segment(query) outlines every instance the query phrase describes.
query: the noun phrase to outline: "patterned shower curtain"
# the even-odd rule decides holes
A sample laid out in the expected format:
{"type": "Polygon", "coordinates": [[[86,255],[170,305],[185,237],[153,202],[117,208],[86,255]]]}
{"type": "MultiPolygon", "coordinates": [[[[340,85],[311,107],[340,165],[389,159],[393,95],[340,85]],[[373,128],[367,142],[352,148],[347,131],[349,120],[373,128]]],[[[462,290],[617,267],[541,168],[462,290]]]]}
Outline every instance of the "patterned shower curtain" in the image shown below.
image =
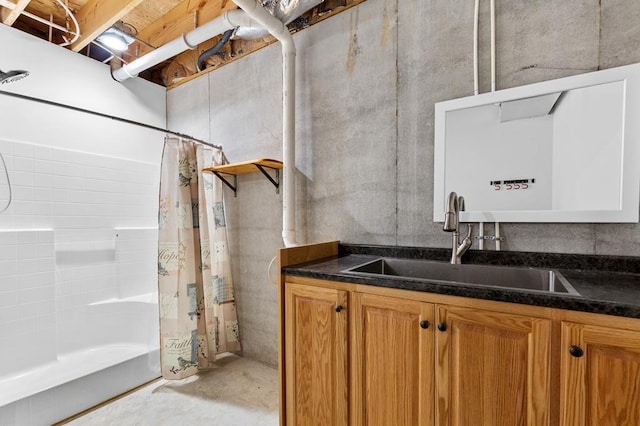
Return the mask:
{"type": "Polygon", "coordinates": [[[158,270],[160,324],[161,366],[162,376],[167,379],[179,379],[193,375],[200,369],[206,368],[215,360],[216,354],[240,350],[237,315],[231,274],[221,182],[210,173],[202,173],[203,168],[222,164],[223,151],[188,140],[166,137],[162,161],[159,206],[159,237],[158,270]]]}

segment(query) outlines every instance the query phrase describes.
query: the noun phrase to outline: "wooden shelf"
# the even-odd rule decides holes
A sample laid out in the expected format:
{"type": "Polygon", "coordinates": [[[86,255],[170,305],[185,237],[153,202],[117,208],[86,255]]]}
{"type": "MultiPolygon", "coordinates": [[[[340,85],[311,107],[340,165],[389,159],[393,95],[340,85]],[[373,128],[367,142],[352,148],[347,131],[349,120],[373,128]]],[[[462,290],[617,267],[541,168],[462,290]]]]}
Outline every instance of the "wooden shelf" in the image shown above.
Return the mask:
{"type": "Polygon", "coordinates": [[[234,191],[234,196],[237,196],[237,175],[260,172],[276,187],[276,193],[279,193],[279,187],[280,183],[279,174],[279,170],[283,168],[283,162],[271,159],[257,159],[249,161],[237,163],[226,164],[203,169],[204,172],[210,172],[214,174],[227,186],[234,191]],[[234,180],[233,185],[228,181],[225,176],[233,176],[234,180]],[[267,172],[272,169],[275,173],[275,179],[267,172]]]}
{"type": "Polygon", "coordinates": [[[273,169],[282,169],[283,165],[281,161],[270,159],[258,159],[255,160],[237,163],[226,164],[209,168],[202,169],[203,171],[210,172],[215,172],[215,171],[231,175],[236,175],[259,172],[258,165],[273,169]]]}

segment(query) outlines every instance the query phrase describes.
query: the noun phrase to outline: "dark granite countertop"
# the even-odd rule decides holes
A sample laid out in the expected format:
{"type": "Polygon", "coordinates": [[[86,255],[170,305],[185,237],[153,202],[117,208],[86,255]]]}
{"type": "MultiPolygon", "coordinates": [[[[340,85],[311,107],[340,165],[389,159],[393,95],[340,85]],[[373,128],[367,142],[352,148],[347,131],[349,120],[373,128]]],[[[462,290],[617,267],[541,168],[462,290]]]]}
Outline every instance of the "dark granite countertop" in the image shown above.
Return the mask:
{"type": "Polygon", "coordinates": [[[450,255],[450,249],[440,249],[340,244],[340,256],[331,259],[283,268],[283,273],[291,275],[417,291],[514,303],[636,318],[640,318],[640,257],[574,255],[539,253],[511,252],[469,251],[463,258],[463,263],[468,263],[557,269],[573,286],[580,295],[542,292],[421,280],[409,280],[396,277],[372,277],[356,275],[342,271],[381,257],[391,257],[435,260],[447,262],[450,255]]]}

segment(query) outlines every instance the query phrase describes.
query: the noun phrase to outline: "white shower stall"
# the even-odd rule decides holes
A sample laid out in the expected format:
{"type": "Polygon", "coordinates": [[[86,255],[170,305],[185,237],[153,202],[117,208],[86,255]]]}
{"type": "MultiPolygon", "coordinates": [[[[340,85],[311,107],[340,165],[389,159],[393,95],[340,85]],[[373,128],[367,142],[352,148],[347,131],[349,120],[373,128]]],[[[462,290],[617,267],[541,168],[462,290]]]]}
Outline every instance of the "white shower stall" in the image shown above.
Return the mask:
{"type": "MultiPolygon", "coordinates": [[[[164,133],[58,106],[0,94],[0,198],[0,399],[0,425],[48,425],[79,412],[159,376],[159,352],[157,282],[157,214],[160,162],[164,133]]],[[[107,66],[5,26],[0,26],[3,48],[0,69],[28,69],[28,78],[2,85],[1,90],[157,126],[165,126],[165,89],[142,80],[121,84],[112,80],[107,66]]]]}

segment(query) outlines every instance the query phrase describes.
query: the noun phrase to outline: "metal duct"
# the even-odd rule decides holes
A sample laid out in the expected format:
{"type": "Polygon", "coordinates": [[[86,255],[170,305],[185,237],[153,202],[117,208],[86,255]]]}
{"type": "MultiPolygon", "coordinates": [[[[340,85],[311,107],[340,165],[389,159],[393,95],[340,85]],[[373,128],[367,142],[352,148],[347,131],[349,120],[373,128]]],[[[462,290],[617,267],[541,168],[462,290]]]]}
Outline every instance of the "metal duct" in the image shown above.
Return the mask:
{"type": "Polygon", "coordinates": [[[309,10],[323,2],[325,0],[265,0],[265,7],[280,20],[286,24],[291,22],[309,10]],[[272,6],[274,10],[270,10],[272,6]]]}
{"type": "MultiPolygon", "coordinates": [[[[278,19],[286,25],[293,21],[325,0],[264,0],[260,2],[262,6],[278,19]]],[[[238,27],[233,37],[235,39],[256,39],[268,36],[269,32],[261,28],[250,28],[238,27]]]]}
{"type": "Polygon", "coordinates": [[[232,39],[238,39],[253,40],[261,38],[269,35],[268,31],[262,28],[254,28],[238,27],[232,39]]]}

